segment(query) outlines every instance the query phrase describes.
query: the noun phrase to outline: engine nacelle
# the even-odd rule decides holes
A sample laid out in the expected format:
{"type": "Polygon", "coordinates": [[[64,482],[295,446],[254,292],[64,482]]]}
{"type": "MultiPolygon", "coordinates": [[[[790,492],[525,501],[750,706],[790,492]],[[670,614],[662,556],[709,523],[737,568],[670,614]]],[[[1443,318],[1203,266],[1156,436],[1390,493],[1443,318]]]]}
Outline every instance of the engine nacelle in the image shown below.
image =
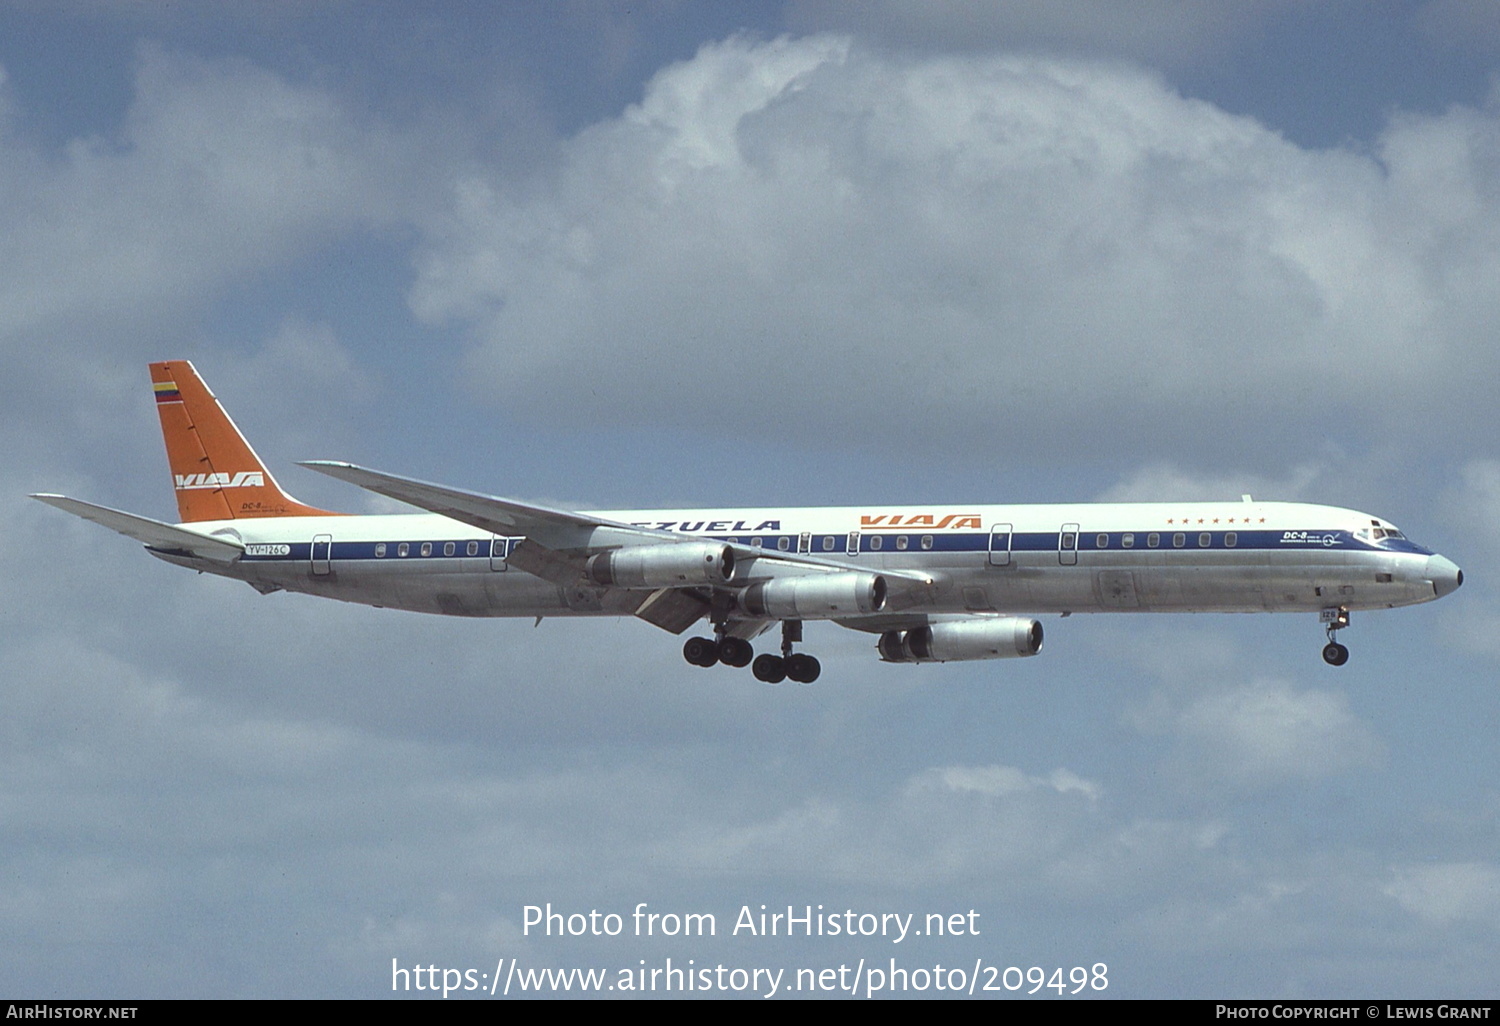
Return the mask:
{"type": "Polygon", "coordinates": [[[877,574],[850,572],[818,573],[778,579],[753,585],[745,590],[741,598],[742,607],[753,616],[784,620],[825,619],[877,612],[884,608],[888,589],[886,578],[877,574]]]}
{"type": "Polygon", "coordinates": [[[1022,617],[1001,617],[942,622],[905,631],[888,631],[881,636],[877,647],[883,661],[913,663],[975,660],[1032,656],[1041,650],[1044,629],[1038,620],[1022,617]]]}
{"type": "Polygon", "coordinates": [[[655,588],[727,583],[733,575],[735,559],[732,547],[721,543],[685,543],[625,547],[597,554],[588,559],[587,570],[589,578],[601,585],[628,588],[655,588]]]}

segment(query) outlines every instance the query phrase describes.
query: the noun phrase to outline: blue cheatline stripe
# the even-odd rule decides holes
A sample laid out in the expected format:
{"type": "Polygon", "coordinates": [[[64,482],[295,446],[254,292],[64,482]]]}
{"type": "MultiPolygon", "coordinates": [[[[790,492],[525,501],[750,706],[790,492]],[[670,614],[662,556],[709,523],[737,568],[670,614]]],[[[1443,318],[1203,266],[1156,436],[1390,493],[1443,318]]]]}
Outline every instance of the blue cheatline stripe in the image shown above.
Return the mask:
{"type": "MultiPolygon", "coordinates": [[[[1077,552],[1266,551],[1342,550],[1391,552],[1431,555],[1430,551],[1405,539],[1386,539],[1379,545],[1357,540],[1347,531],[1235,531],[1190,529],[1181,531],[1077,532],[1077,552]],[[1172,545],[1175,533],[1185,535],[1182,547],[1172,545]],[[1209,546],[1199,546],[1199,534],[1209,534],[1209,546]],[[1226,545],[1225,534],[1236,534],[1236,545],[1226,545]],[[1133,546],[1125,549],[1122,538],[1133,534],[1133,546]],[[1151,533],[1160,536],[1156,547],[1147,545],[1151,533]],[[1104,546],[1098,545],[1100,535],[1107,536],[1104,546]]],[[[334,541],[329,559],[342,560],[486,559],[490,558],[490,539],[448,538],[373,542],[334,541]],[[470,541],[478,542],[478,552],[470,556],[466,548],[470,541]],[[429,556],[420,555],[423,543],[433,547],[429,556]],[[443,553],[447,542],[455,545],[453,555],[443,553]],[[408,545],[408,556],[397,555],[402,543],[408,545]],[[375,554],[378,544],[385,547],[384,557],[375,554]]],[[[991,535],[987,532],[932,533],[932,547],[924,549],[921,543],[926,534],[861,533],[859,553],[907,555],[928,552],[989,552],[991,535]],[[897,548],[897,537],[907,537],[907,549],[897,548]],[[883,540],[879,551],[871,547],[874,538],[883,540]]],[[[708,540],[729,541],[747,545],[758,536],[766,553],[796,555],[798,535],[683,535],[708,540]],[[787,550],[779,550],[776,543],[781,537],[789,538],[787,550]]],[[[1012,533],[1009,546],[1010,553],[1059,551],[1059,531],[1012,533]]],[[[839,557],[847,555],[848,534],[813,534],[810,555],[839,557]]],[[[243,556],[244,562],[286,562],[312,559],[312,542],[288,542],[286,554],[243,556]]],[[[1002,540],[997,551],[1006,551],[1002,540]]]]}

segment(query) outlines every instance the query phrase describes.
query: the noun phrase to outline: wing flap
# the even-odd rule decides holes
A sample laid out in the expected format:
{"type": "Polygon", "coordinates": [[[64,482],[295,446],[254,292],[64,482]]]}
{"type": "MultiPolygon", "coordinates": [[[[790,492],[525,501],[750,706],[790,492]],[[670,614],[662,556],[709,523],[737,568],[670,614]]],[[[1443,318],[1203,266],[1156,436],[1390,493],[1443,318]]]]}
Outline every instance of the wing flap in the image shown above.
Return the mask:
{"type": "Polygon", "coordinates": [[[508,564],[534,576],[560,584],[570,585],[593,582],[586,582],[586,557],[570,555],[556,551],[528,538],[513,548],[507,557],[508,564]]]}
{"type": "Polygon", "coordinates": [[[243,546],[230,540],[212,537],[166,523],[60,495],[41,493],[31,497],[132,538],[153,549],[171,553],[184,554],[223,563],[232,563],[244,554],[243,546]]]}
{"type": "Polygon", "coordinates": [[[674,634],[681,634],[709,613],[712,604],[693,590],[664,588],[650,594],[637,610],[634,616],[674,634]]]}

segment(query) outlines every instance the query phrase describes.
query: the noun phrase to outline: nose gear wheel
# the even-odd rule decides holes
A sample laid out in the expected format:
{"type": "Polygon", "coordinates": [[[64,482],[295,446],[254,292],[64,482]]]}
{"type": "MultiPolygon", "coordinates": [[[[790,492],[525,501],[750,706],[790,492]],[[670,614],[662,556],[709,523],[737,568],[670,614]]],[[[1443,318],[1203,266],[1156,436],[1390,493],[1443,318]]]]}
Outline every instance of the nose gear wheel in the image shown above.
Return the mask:
{"type": "Polygon", "coordinates": [[[1349,649],[1336,640],[1337,631],[1348,626],[1350,621],[1349,610],[1343,606],[1321,610],[1320,617],[1327,629],[1327,644],[1323,647],[1322,655],[1325,662],[1334,667],[1345,665],[1349,658],[1349,649]]]}

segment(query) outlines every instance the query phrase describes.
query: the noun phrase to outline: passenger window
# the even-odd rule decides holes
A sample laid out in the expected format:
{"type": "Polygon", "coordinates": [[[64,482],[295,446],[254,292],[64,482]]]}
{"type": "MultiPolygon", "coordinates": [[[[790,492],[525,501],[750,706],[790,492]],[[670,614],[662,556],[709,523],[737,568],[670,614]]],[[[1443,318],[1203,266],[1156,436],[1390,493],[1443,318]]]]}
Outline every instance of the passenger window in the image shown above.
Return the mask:
{"type": "Polygon", "coordinates": [[[783,537],[778,538],[777,546],[780,551],[788,551],[790,546],[788,537],[783,536],[783,537]]]}
{"type": "Polygon", "coordinates": [[[878,551],[882,549],[883,545],[883,537],[877,535],[870,537],[869,546],[872,551],[878,551]]]}
{"type": "Polygon", "coordinates": [[[427,557],[431,556],[433,549],[431,543],[422,543],[420,550],[420,555],[423,557],[427,557]]]}
{"type": "Polygon", "coordinates": [[[1175,533],[1173,536],[1173,547],[1180,548],[1185,545],[1185,533],[1175,533]]]}
{"type": "Polygon", "coordinates": [[[834,545],[835,539],[831,536],[825,536],[822,540],[822,551],[829,552],[834,549],[834,545]]]}
{"type": "Polygon", "coordinates": [[[1064,550],[1074,550],[1077,546],[1076,537],[1072,532],[1060,534],[1060,547],[1064,550]]]}
{"type": "Polygon", "coordinates": [[[377,543],[375,547],[375,556],[378,558],[383,558],[386,554],[386,543],[377,543]]]}
{"type": "Polygon", "coordinates": [[[908,548],[908,540],[907,536],[897,536],[896,548],[903,551],[908,548]]]}
{"type": "Polygon", "coordinates": [[[1134,537],[1133,533],[1124,533],[1121,540],[1122,548],[1128,549],[1133,547],[1134,543],[1134,537]]]}
{"type": "Polygon", "coordinates": [[[479,551],[479,542],[472,540],[467,543],[466,552],[468,556],[476,556],[479,551]]]}
{"type": "Polygon", "coordinates": [[[1100,549],[1104,549],[1108,548],[1109,540],[1109,535],[1102,533],[1096,536],[1096,548],[1100,549]]]}
{"type": "Polygon", "coordinates": [[[404,542],[403,543],[399,543],[397,553],[399,557],[406,557],[409,553],[409,544],[404,542]]]}
{"type": "Polygon", "coordinates": [[[1206,532],[1199,534],[1198,541],[1199,547],[1204,548],[1210,547],[1211,543],[1211,534],[1206,532]]]}
{"type": "Polygon", "coordinates": [[[924,550],[930,550],[933,546],[933,535],[925,535],[921,537],[921,548],[924,550]]]}
{"type": "Polygon", "coordinates": [[[1160,542],[1160,534],[1152,532],[1154,533],[1148,533],[1147,542],[1148,547],[1155,548],[1159,546],[1160,542]]]}
{"type": "Polygon", "coordinates": [[[754,547],[763,547],[763,538],[759,537],[754,537],[750,540],[750,544],[754,547]]]}
{"type": "Polygon", "coordinates": [[[446,542],[444,546],[443,552],[445,556],[453,556],[456,551],[456,546],[454,542],[446,542]]]}
{"type": "Polygon", "coordinates": [[[1237,534],[1234,532],[1227,532],[1224,536],[1224,543],[1226,547],[1236,547],[1237,543],[1237,534]]]}

